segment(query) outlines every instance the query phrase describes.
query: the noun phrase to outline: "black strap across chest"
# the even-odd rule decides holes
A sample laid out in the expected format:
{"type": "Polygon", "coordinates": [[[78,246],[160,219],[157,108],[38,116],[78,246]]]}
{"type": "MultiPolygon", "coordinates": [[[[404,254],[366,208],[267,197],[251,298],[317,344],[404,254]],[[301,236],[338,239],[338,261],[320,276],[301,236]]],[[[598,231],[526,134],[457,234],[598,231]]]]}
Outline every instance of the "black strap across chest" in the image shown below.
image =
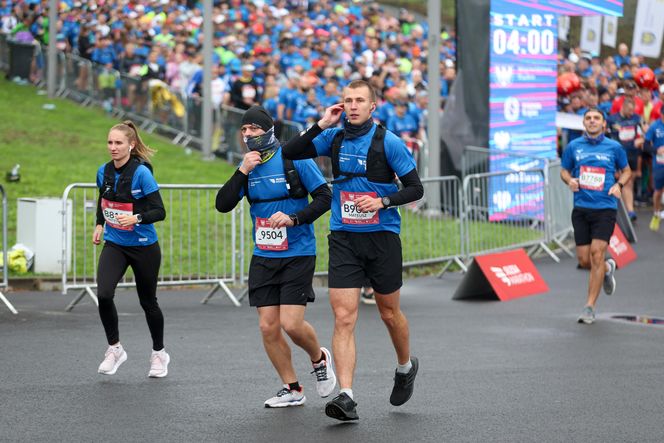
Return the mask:
{"type": "Polygon", "coordinates": [[[292,160],[286,158],[282,156],[286,186],[288,191],[288,195],[269,199],[256,199],[249,197],[248,180],[245,182],[244,191],[246,197],[250,204],[280,201],[290,199],[299,199],[307,196],[308,192],[301,182],[299,175],[292,160]]]}
{"type": "Polygon", "coordinates": [[[331,149],[331,154],[332,170],[334,179],[331,183],[336,184],[344,182],[356,177],[365,177],[369,182],[386,183],[393,183],[395,178],[394,172],[388,164],[385,152],[384,145],[386,130],[384,126],[378,124],[372,137],[366,160],[366,172],[362,173],[342,171],[340,167],[339,159],[342,142],[344,138],[344,131],[338,131],[333,138],[331,149]]]}

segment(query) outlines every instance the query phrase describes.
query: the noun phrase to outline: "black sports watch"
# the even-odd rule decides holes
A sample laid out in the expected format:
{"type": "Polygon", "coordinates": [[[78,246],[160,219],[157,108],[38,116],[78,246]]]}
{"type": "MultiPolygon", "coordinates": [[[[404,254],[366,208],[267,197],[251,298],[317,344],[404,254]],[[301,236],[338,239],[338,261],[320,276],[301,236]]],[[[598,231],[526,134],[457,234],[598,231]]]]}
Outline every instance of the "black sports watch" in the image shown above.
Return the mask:
{"type": "Polygon", "coordinates": [[[141,214],[135,214],[137,221],[137,223],[141,224],[143,219],[141,214]]]}
{"type": "Polygon", "coordinates": [[[381,201],[384,207],[384,208],[388,208],[390,206],[391,202],[390,198],[386,196],[385,196],[381,198],[381,201]]]}
{"type": "Polygon", "coordinates": [[[299,220],[296,214],[290,214],[289,217],[295,226],[299,225],[299,220]]]}
{"type": "Polygon", "coordinates": [[[616,183],[618,184],[621,190],[624,188],[624,184],[618,181],[616,183]]]}

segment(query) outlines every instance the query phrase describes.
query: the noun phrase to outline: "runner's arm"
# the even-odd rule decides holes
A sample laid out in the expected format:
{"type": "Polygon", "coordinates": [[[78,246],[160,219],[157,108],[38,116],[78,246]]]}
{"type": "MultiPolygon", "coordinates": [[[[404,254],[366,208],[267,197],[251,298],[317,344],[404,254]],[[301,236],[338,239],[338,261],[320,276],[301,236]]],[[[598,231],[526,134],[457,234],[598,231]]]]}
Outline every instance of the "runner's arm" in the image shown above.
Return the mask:
{"type": "Polygon", "coordinates": [[[292,138],[282,146],[282,152],[285,157],[292,160],[299,160],[318,157],[318,154],[316,148],[312,140],[323,131],[318,124],[315,124],[303,134],[298,135],[292,138]]]}
{"type": "Polygon", "coordinates": [[[325,184],[320,186],[310,193],[312,197],[312,202],[306,207],[296,213],[298,224],[308,224],[312,223],[330,209],[332,197],[331,192],[327,184],[325,184]]]}
{"type": "Polygon", "coordinates": [[[98,198],[96,216],[96,225],[102,225],[102,227],[105,223],[105,219],[104,218],[102,209],[101,204],[102,197],[101,196],[101,191],[98,198]]]}
{"type": "Polygon", "coordinates": [[[248,179],[248,176],[241,172],[238,168],[233,175],[222,187],[217,193],[215,206],[218,211],[224,213],[230,212],[237,204],[241,199],[240,193],[248,179]]]}
{"type": "Polygon", "coordinates": [[[397,192],[387,196],[390,200],[390,206],[398,206],[419,200],[424,196],[424,189],[416,169],[415,169],[399,178],[404,188],[397,192]]]}
{"type": "Polygon", "coordinates": [[[165,219],[166,213],[161,196],[158,190],[151,193],[146,196],[145,197],[147,204],[147,210],[141,214],[142,219],[141,224],[151,224],[165,219]]]}

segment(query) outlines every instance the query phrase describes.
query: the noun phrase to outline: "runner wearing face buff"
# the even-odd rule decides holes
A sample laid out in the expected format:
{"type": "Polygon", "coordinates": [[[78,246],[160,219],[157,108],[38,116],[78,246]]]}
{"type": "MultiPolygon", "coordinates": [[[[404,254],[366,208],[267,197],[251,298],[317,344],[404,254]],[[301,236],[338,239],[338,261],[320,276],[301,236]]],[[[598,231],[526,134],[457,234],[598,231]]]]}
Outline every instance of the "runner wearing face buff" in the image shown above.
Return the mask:
{"type": "Polygon", "coordinates": [[[285,161],[282,157],[280,144],[274,134],[273,120],[264,108],[254,105],[242,116],[241,133],[249,150],[235,173],[217,193],[216,209],[221,212],[230,212],[244,196],[249,200],[255,245],[249,271],[249,305],[257,307],[260,328],[265,349],[283,384],[275,396],[265,401],[264,407],[284,407],[302,405],[306,400],[291,361],[291,351],[281,329],[310,356],[316,381],[316,388],[319,395],[324,398],[332,393],[336,384],[336,377],[333,371],[331,353],[325,348],[321,347],[314,329],[304,318],[306,304],[315,300],[312,283],[315,266],[316,243],[312,223],[330,208],[331,192],[313,160],[285,161]],[[309,202],[306,194],[311,194],[313,200],[309,202]]]}

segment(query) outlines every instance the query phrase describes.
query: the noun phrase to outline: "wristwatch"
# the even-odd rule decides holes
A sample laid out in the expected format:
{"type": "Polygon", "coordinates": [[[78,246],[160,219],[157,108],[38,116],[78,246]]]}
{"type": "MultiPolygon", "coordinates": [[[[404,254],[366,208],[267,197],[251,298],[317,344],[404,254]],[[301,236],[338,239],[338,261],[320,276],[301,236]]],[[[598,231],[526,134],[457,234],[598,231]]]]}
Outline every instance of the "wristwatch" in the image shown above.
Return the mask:
{"type": "Polygon", "coordinates": [[[293,223],[294,227],[295,226],[299,225],[299,221],[297,215],[295,214],[290,214],[289,217],[293,223]]]}
{"type": "Polygon", "coordinates": [[[386,196],[385,196],[381,198],[381,201],[385,209],[386,209],[390,206],[391,202],[390,198],[386,196]]]}
{"type": "Polygon", "coordinates": [[[141,224],[143,219],[141,214],[135,214],[137,221],[137,223],[141,224]]]}
{"type": "Polygon", "coordinates": [[[624,186],[624,184],[618,181],[616,183],[618,184],[621,189],[622,190],[624,186]]]}

